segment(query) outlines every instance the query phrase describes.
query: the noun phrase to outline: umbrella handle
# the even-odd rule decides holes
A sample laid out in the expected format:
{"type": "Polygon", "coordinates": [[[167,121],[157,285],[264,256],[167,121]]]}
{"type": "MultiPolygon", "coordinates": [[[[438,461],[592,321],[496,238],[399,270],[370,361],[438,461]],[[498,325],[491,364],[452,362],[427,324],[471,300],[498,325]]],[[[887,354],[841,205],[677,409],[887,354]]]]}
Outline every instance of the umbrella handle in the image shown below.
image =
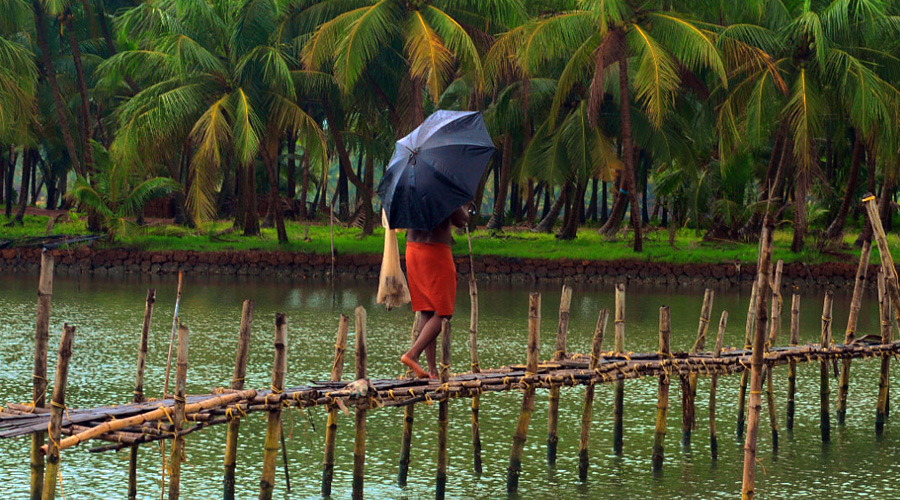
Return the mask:
{"type": "Polygon", "coordinates": [[[468,224],[464,227],[466,228],[466,233],[468,245],[469,254],[470,262],[470,272],[472,281],[475,281],[473,252],[472,247],[470,234],[468,224]]]}

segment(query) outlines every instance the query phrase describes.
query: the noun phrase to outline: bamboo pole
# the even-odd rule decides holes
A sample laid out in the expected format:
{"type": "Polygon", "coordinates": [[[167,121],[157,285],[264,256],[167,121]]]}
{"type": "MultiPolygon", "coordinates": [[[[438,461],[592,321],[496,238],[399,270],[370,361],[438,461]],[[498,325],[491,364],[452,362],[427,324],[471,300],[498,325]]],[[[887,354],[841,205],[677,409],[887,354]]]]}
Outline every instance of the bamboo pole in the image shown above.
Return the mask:
{"type": "MultiPolygon", "coordinates": [[[[781,329],[781,316],[783,308],[783,301],[781,293],[783,268],[783,260],[779,259],[776,264],[775,268],[774,277],[771,283],[772,295],[771,311],[769,325],[769,334],[768,339],[765,345],[765,352],[768,353],[775,344],[781,329]]],[[[775,403],[774,391],[773,370],[773,366],[764,366],[763,370],[765,374],[766,384],[766,396],[772,439],[773,450],[777,451],[778,447],[778,426],[775,403]]]]}
{"type": "Polygon", "coordinates": [[[873,229],[873,233],[879,250],[879,254],[881,261],[881,267],[885,274],[886,289],[891,303],[891,308],[895,318],[900,325],[900,285],[898,285],[898,275],[889,248],[887,240],[873,195],[869,194],[862,200],[867,212],[868,219],[873,229]]]}
{"type": "MultiPolygon", "coordinates": [[[[325,449],[323,461],[323,470],[321,490],[323,498],[330,496],[334,472],[336,435],[338,420],[338,406],[329,404],[325,440],[325,449]]],[[[349,319],[346,315],[340,314],[334,358],[329,381],[338,381],[342,378],[349,325],[349,319]]]]}
{"type": "MultiPolygon", "coordinates": [[[[355,433],[352,490],[352,496],[354,500],[361,500],[363,496],[366,438],[366,420],[367,410],[357,407],[355,411],[355,433]]],[[[356,363],[355,372],[356,380],[367,379],[366,312],[362,306],[358,306],[355,311],[355,332],[356,348],[355,359],[356,363]]]]}
{"type": "MultiPolygon", "coordinates": [[[[245,300],[242,305],[240,326],[234,373],[230,388],[234,390],[243,390],[246,373],[252,330],[254,303],[252,300],[245,300]]],[[[237,452],[237,448],[241,418],[232,415],[226,430],[226,446],[224,458],[223,500],[235,500],[235,479],[237,452]]]]}
{"type": "MultiPolygon", "coordinates": [[[[739,439],[743,437],[744,433],[746,414],[746,393],[749,381],[750,371],[745,370],[741,375],[740,387],[739,389],[736,434],[739,439]]],[[[749,350],[752,346],[752,333],[755,328],[757,304],[757,287],[754,285],[752,289],[746,322],[745,331],[745,340],[744,349],[749,350]]]]}
{"type": "MultiPolygon", "coordinates": [[[[398,485],[402,487],[406,486],[410,461],[412,434],[414,419],[414,404],[404,406],[404,415],[400,457],[398,476],[398,485]]],[[[421,329],[421,313],[416,311],[411,336],[411,344],[414,344],[418,337],[421,329]]],[[[407,378],[414,376],[412,370],[407,368],[405,376],[407,378]]],[[[473,408],[473,412],[477,411],[473,408]]],[[[473,432],[477,432],[476,428],[473,432]]]]}
{"type": "MultiPolygon", "coordinates": [[[[864,291],[871,246],[871,242],[867,240],[863,244],[858,267],[855,278],[854,287],[847,326],[845,333],[844,343],[848,344],[854,341],[862,297],[864,291]]],[[[842,367],[838,389],[837,414],[838,425],[843,425],[845,421],[849,383],[851,359],[845,359],[842,363],[842,367]]]]}
{"type": "MultiPolygon", "coordinates": [[[[879,375],[879,388],[877,402],[875,426],[876,435],[881,436],[883,432],[887,414],[889,386],[889,378],[890,356],[882,356],[879,375]]],[[[885,292],[885,281],[883,272],[879,271],[878,276],[878,292],[880,323],[880,330],[883,344],[887,344],[891,341],[892,331],[890,303],[885,292]]]]}
{"type": "MultiPolygon", "coordinates": [[[[830,442],[830,390],[828,376],[828,367],[829,363],[827,359],[822,359],[820,363],[820,424],[821,438],[823,442],[830,442]]],[[[831,330],[832,316],[833,292],[829,289],[826,293],[823,307],[821,337],[821,346],[824,348],[830,347],[832,343],[832,334],[831,330]]]]}
{"type": "MultiPolygon", "coordinates": [[[[146,355],[148,350],[149,334],[152,316],[153,306],[155,299],[155,290],[149,288],[145,302],[145,311],[139,343],[133,403],[140,403],[144,401],[144,395],[143,390],[146,355]]],[[[128,482],[128,496],[129,500],[133,500],[137,498],[137,468],[138,446],[135,445],[130,448],[129,457],[128,482]]]]}
{"type": "MultiPolygon", "coordinates": [[[[657,412],[652,455],[652,466],[654,471],[661,471],[664,458],[664,442],[666,433],[670,382],[668,373],[659,377],[657,412]]],[[[660,358],[665,359],[671,357],[670,340],[670,311],[668,306],[661,306],[659,314],[659,352],[660,358]]]]}
{"type": "MultiPolygon", "coordinates": [[[[480,369],[477,348],[478,310],[478,294],[476,282],[474,276],[474,267],[469,282],[469,290],[471,307],[470,310],[470,329],[469,327],[471,368],[472,373],[480,373],[480,369]]],[[[480,394],[476,393],[471,400],[472,439],[473,447],[473,468],[476,475],[480,475],[483,473],[479,416],[480,410],[480,394]]]]}
{"type": "Polygon", "coordinates": [[[189,333],[188,328],[179,321],[178,328],[178,340],[176,366],[176,378],[174,395],[173,422],[173,440],[171,453],[169,461],[169,477],[168,500],[177,500],[180,496],[180,488],[181,466],[184,459],[184,450],[185,446],[184,437],[180,435],[185,416],[185,409],[186,379],[188,364],[188,345],[189,333]]]}
{"type": "Polygon", "coordinates": [[[168,392],[170,376],[170,371],[174,344],[178,327],[178,317],[180,302],[182,296],[183,272],[179,269],[178,279],[176,300],[173,315],[173,320],[167,358],[163,395],[164,400],[168,396],[168,392]]]}
{"type": "Polygon", "coordinates": [[[65,402],[65,395],[68,373],[69,361],[71,356],[75,331],[75,327],[65,323],[58,353],[56,373],[51,404],[50,422],[48,428],[48,433],[50,444],[47,456],[47,464],[42,491],[42,500],[51,500],[55,498],[57,479],[59,475],[61,426],[64,413],[66,409],[65,402]]]}
{"type": "MultiPolygon", "coordinates": [[[[530,421],[534,408],[534,401],[535,389],[533,383],[523,381],[524,395],[518,422],[514,434],[507,475],[507,493],[516,493],[518,489],[518,480],[522,470],[521,461],[530,421]]],[[[536,375],[538,368],[540,332],[540,309],[541,305],[540,294],[532,291],[529,298],[529,322],[528,326],[529,332],[527,354],[526,373],[529,377],[536,375]]]]}
{"type": "MultiPolygon", "coordinates": [[[[796,361],[792,358],[788,364],[788,385],[787,398],[786,421],[786,429],[792,432],[794,423],[795,407],[796,381],[796,361]]],[[[799,288],[795,286],[792,294],[791,317],[790,344],[791,348],[797,346],[799,342],[799,329],[800,299],[799,288]]]]}
{"type": "MultiPolygon", "coordinates": [[[[589,457],[588,453],[590,432],[595,388],[595,383],[592,379],[586,387],[582,416],[579,449],[579,480],[583,482],[587,480],[587,475],[589,464],[589,457]]],[[[602,309],[599,314],[593,337],[591,355],[589,367],[592,373],[596,370],[599,364],[603,339],[608,319],[608,310],[602,309]]]]}
{"type": "Polygon", "coordinates": [[[756,282],[755,286],[757,299],[755,325],[751,363],[749,407],[747,422],[747,434],[744,448],[745,452],[743,466],[742,489],[742,500],[752,500],[755,496],[755,473],[761,405],[763,358],[767,323],[766,298],[765,290],[768,286],[768,276],[771,263],[773,223],[767,214],[764,221],[760,244],[761,249],[756,282]]]}
{"type": "MultiPolygon", "coordinates": [[[[681,444],[686,447],[690,446],[692,430],[696,427],[695,418],[696,410],[695,406],[697,382],[697,374],[693,373],[680,377],[682,392],[682,437],[681,444]]],[[[714,298],[714,291],[706,288],[700,316],[697,338],[691,349],[692,353],[704,351],[706,337],[709,326],[709,320],[714,298]]],[[[666,396],[668,399],[668,387],[666,396]]]]}
{"type": "MultiPolygon", "coordinates": [[[[560,361],[567,358],[566,351],[567,337],[572,295],[572,288],[568,285],[563,285],[559,309],[559,317],[556,341],[556,348],[552,357],[552,361],[560,361]]],[[[560,393],[560,388],[557,384],[549,389],[548,429],[547,450],[547,463],[551,466],[555,465],[557,456],[558,436],[558,420],[560,393]]]]}
{"type": "MultiPolygon", "coordinates": [[[[716,398],[718,374],[711,374],[709,412],[710,448],[711,456],[712,460],[717,460],[718,445],[717,444],[716,421],[716,398]]],[[[728,311],[723,311],[720,318],[714,355],[717,359],[721,354],[725,330],[727,325],[728,315],[728,311]]]]}
{"type": "Polygon", "coordinates": [[[271,500],[274,489],[277,455],[280,445],[279,441],[281,430],[281,404],[277,404],[284,388],[284,381],[287,362],[287,354],[286,317],[284,313],[275,313],[275,356],[273,365],[271,393],[276,402],[268,411],[268,415],[264,448],[264,455],[262,477],[260,484],[259,500],[271,500]]]}
{"type": "MultiPolygon", "coordinates": [[[[613,442],[614,454],[621,456],[623,453],[623,416],[624,394],[624,381],[620,380],[615,383],[614,390],[614,407],[613,411],[614,415],[613,442]]],[[[614,352],[620,354],[624,353],[625,349],[625,287],[624,283],[617,283],[615,293],[615,335],[614,352]]]]}
{"type": "MultiPolygon", "coordinates": [[[[449,398],[449,394],[439,402],[438,429],[438,451],[436,481],[436,498],[440,500],[445,499],[447,478],[448,452],[449,398]]],[[[439,377],[444,388],[449,389],[450,371],[450,346],[451,328],[449,319],[442,319],[442,330],[441,355],[439,377]]]]}
{"type": "MultiPolygon", "coordinates": [[[[52,288],[54,261],[52,255],[43,250],[41,256],[41,264],[38,290],[37,313],[35,331],[35,351],[34,360],[32,402],[35,409],[45,407],[47,384],[47,356],[49,337],[49,318],[51,310],[52,288]]],[[[45,463],[44,456],[39,450],[45,445],[45,433],[38,432],[31,435],[30,465],[30,500],[39,500],[42,496],[45,463]]]]}

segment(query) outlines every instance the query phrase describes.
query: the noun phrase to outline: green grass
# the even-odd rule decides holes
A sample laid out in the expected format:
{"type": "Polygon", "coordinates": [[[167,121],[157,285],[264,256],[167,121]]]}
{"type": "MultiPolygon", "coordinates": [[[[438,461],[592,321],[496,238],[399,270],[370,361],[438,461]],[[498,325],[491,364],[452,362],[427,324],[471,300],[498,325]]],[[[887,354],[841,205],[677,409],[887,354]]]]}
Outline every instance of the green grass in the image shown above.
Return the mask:
{"type": "MultiPolygon", "coordinates": [[[[705,241],[693,230],[678,230],[674,250],[668,243],[668,231],[653,228],[645,235],[644,251],[639,254],[632,251],[630,233],[623,239],[607,240],[598,235],[594,228],[581,228],[575,241],[559,241],[552,235],[519,230],[511,230],[493,235],[481,229],[471,234],[474,255],[522,258],[593,260],[613,260],[630,259],[658,262],[710,264],[725,263],[756,263],[757,244],[719,241],[705,241]]],[[[289,222],[287,228],[290,244],[278,245],[275,229],[264,229],[258,237],[243,237],[239,231],[228,232],[232,222],[222,221],[206,225],[203,231],[168,225],[137,228],[130,234],[111,243],[104,240],[95,243],[95,247],[133,248],[150,251],[176,250],[213,251],[238,251],[249,250],[282,251],[328,254],[331,248],[330,229],[328,225],[308,225],[308,240],[304,240],[307,224],[289,222]]],[[[836,261],[856,262],[860,250],[852,247],[856,234],[845,235],[845,248],[838,252],[821,252],[815,249],[813,238],[808,239],[807,251],[797,254],[790,252],[791,234],[789,230],[777,230],[775,237],[775,259],[783,259],[787,263],[799,261],[811,264],[836,261]]],[[[383,230],[379,227],[370,237],[360,238],[360,229],[335,226],[335,248],[339,254],[380,254],[383,249],[383,230]]],[[[48,221],[46,216],[26,216],[24,226],[6,227],[7,219],[0,214],[0,239],[44,236],[48,221]]],[[[85,218],[72,214],[60,219],[53,227],[52,234],[87,234],[85,218]]],[[[454,254],[467,255],[465,236],[458,236],[454,254]]],[[[893,255],[900,258],[900,240],[889,235],[893,255]]],[[[403,251],[405,239],[401,231],[400,246],[403,251]]],[[[879,259],[875,251],[871,262],[878,263],[879,259]]]]}

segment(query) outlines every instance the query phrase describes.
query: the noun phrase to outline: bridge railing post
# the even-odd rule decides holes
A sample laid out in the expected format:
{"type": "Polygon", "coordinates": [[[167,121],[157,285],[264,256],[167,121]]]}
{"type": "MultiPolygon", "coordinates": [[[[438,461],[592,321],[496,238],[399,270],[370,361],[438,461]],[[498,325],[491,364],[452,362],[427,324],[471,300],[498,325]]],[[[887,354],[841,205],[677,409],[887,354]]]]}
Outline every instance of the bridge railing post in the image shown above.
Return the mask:
{"type": "Polygon", "coordinates": [[[532,291],[529,298],[529,311],[527,360],[525,374],[521,383],[524,393],[520,414],[513,438],[513,442],[507,474],[507,493],[516,493],[518,489],[518,480],[522,469],[521,462],[528,429],[534,408],[535,380],[527,380],[531,377],[536,377],[538,369],[540,333],[540,309],[541,305],[540,294],[532,291]]]}
{"type": "Polygon", "coordinates": [[[585,390],[585,396],[582,415],[579,449],[579,480],[583,482],[587,480],[587,475],[589,464],[589,457],[588,453],[591,421],[595,389],[595,382],[593,378],[596,374],[596,371],[599,364],[603,339],[608,321],[608,309],[602,309],[599,314],[592,341],[591,355],[589,365],[592,377],[585,390]]]}

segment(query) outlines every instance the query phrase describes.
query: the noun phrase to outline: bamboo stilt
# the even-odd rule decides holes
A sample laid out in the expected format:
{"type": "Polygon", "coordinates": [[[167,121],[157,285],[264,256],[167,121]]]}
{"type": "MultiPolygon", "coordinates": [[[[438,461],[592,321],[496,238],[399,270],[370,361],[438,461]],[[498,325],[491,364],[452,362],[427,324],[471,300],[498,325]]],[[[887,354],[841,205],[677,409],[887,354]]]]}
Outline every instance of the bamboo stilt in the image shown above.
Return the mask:
{"type": "MultiPolygon", "coordinates": [[[[620,380],[615,383],[614,390],[614,409],[613,448],[615,454],[621,456],[623,453],[623,417],[624,395],[624,381],[620,380]]],[[[619,353],[624,353],[625,349],[624,336],[625,338],[625,287],[624,283],[616,283],[615,300],[615,335],[614,352],[619,353]]]]}
{"type": "MultiPolygon", "coordinates": [[[[772,297],[771,312],[769,324],[769,335],[765,346],[766,354],[774,346],[781,329],[781,316],[783,308],[783,300],[781,294],[783,267],[783,260],[778,259],[775,268],[774,277],[772,281],[772,297]]],[[[773,367],[765,365],[764,370],[766,382],[766,396],[772,439],[773,450],[777,451],[778,447],[778,425],[776,412],[773,382],[773,367]]]]}
{"type": "MultiPolygon", "coordinates": [[[[682,437],[681,444],[686,447],[690,445],[692,431],[696,426],[695,419],[695,405],[697,382],[697,375],[693,373],[689,375],[680,377],[682,392],[682,437]]],[[[705,347],[705,343],[714,296],[714,291],[710,289],[706,289],[704,295],[703,305],[702,305],[697,337],[691,349],[692,353],[703,351],[705,347]]]]}
{"type": "MultiPolygon", "coordinates": [[[[660,375],[659,382],[657,412],[652,455],[652,466],[654,471],[662,470],[664,455],[664,442],[666,433],[670,382],[668,375],[660,375]]],[[[659,356],[664,359],[671,356],[670,341],[670,311],[668,306],[661,306],[659,314],[659,356]]]]}
{"type": "Polygon", "coordinates": [[[170,376],[170,372],[173,350],[176,338],[176,333],[178,329],[178,317],[181,297],[182,297],[183,272],[179,269],[176,300],[173,315],[173,320],[167,358],[163,395],[164,400],[168,396],[168,392],[170,376]]]}
{"type": "MultiPolygon", "coordinates": [[[[507,475],[507,493],[516,493],[518,489],[518,480],[522,470],[521,465],[522,456],[529,426],[534,407],[534,401],[535,389],[533,384],[523,381],[524,395],[520,414],[514,435],[507,475]]],[[[531,292],[529,299],[529,332],[527,354],[526,373],[530,376],[536,375],[538,369],[540,330],[540,310],[541,302],[539,293],[531,292]]]]}
{"type": "MultiPolygon", "coordinates": [[[[230,388],[234,390],[243,390],[244,382],[249,354],[249,350],[252,332],[254,302],[250,300],[245,300],[242,305],[242,309],[234,373],[230,388]]],[[[235,479],[238,439],[241,420],[235,416],[228,423],[226,434],[226,445],[224,458],[223,500],[235,500],[235,479]]]]}
{"type": "MultiPolygon", "coordinates": [[[[558,361],[566,359],[566,349],[569,317],[571,305],[572,289],[569,285],[563,285],[559,310],[559,317],[555,351],[552,357],[552,361],[558,361]]],[[[551,386],[549,393],[548,426],[547,453],[547,463],[552,466],[556,463],[558,440],[558,419],[560,392],[560,386],[551,386]]]]}
{"type": "MultiPolygon", "coordinates": [[[[786,429],[792,432],[794,423],[795,407],[796,379],[796,360],[789,360],[788,371],[788,383],[787,398],[786,421],[786,429]]],[[[794,287],[792,298],[791,313],[790,347],[798,346],[799,341],[799,325],[800,303],[800,295],[797,287],[794,287]]]]}
{"type": "MultiPolygon", "coordinates": [[[[445,499],[447,478],[448,452],[449,396],[439,401],[438,430],[438,452],[436,478],[436,496],[437,500],[445,499]]],[[[451,327],[449,319],[443,319],[442,326],[441,358],[440,363],[439,377],[442,384],[448,384],[450,377],[450,346],[451,327]]]]}
{"type": "MultiPolygon", "coordinates": [[[[264,450],[262,478],[260,484],[259,500],[271,500],[274,489],[277,456],[280,446],[281,420],[281,405],[276,403],[268,412],[264,450]]],[[[287,362],[287,334],[286,317],[284,313],[275,313],[275,356],[273,366],[271,393],[275,403],[279,401],[284,388],[284,381],[287,362]]]]}
{"type": "MultiPolygon", "coordinates": [[[[823,359],[820,364],[820,424],[821,438],[823,442],[830,442],[830,390],[828,376],[828,368],[829,362],[827,359],[823,359]]],[[[832,343],[832,335],[831,331],[833,296],[833,292],[829,289],[826,293],[823,307],[821,337],[821,347],[829,347],[832,343]]]]}
{"type": "Polygon", "coordinates": [[[173,423],[173,430],[174,434],[171,453],[169,461],[169,477],[168,500],[177,500],[180,496],[180,478],[181,466],[184,459],[184,450],[185,446],[184,437],[179,434],[185,421],[186,387],[186,379],[188,364],[188,349],[189,329],[179,321],[178,328],[178,340],[176,362],[176,377],[174,394],[173,423]]]}
{"type": "MultiPolygon", "coordinates": [[[[410,461],[412,434],[414,419],[414,404],[404,406],[404,417],[398,477],[398,485],[402,487],[406,486],[410,461]]],[[[418,337],[420,332],[420,321],[421,313],[416,311],[411,336],[411,344],[414,344],[418,337]]],[[[413,377],[413,373],[411,369],[407,368],[405,378],[413,377]]]]}
{"type": "MultiPolygon", "coordinates": [[[[355,429],[354,458],[352,488],[352,496],[354,500],[363,499],[366,438],[366,422],[367,410],[357,407],[355,411],[355,429]]],[[[367,379],[366,312],[362,306],[358,306],[355,311],[355,333],[356,347],[355,360],[356,364],[355,375],[357,380],[367,379]]]]}
{"type": "MultiPolygon", "coordinates": [[[[741,377],[738,400],[738,408],[736,434],[739,439],[743,437],[744,433],[746,414],[746,393],[748,385],[750,373],[749,371],[743,371],[741,377]]],[[[757,289],[754,284],[751,294],[745,329],[745,340],[744,349],[750,350],[752,346],[752,334],[755,330],[757,295],[757,289]]]]}
{"type": "MultiPolygon", "coordinates": [[[[149,336],[153,307],[155,300],[155,289],[149,289],[147,295],[145,303],[145,313],[143,321],[139,345],[134,393],[133,402],[140,403],[144,401],[143,387],[146,356],[148,350],[149,336]]],[[[133,445],[130,450],[129,455],[128,484],[128,496],[129,500],[134,500],[137,496],[137,467],[138,445],[133,445]]]]}
{"type": "MultiPolygon", "coordinates": [[[[49,337],[49,319],[51,307],[54,260],[51,254],[43,251],[41,255],[41,264],[38,291],[38,300],[35,333],[35,346],[32,401],[35,408],[44,408],[48,383],[47,378],[47,356],[49,337]]],[[[39,432],[31,435],[30,467],[30,500],[41,500],[43,486],[45,461],[44,456],[40,451],[41,447],[45,446],[45,433],[39,432]]]]}
{"type": "Polygon", "coordinates": [[[51,413],[48,434],[50,443],[46,459],[46,471],[42,491],[42,500],[53,500],[55,496],[57,481],[60,465],[60,439],[62,419],[66,409],[65,402],[65,393],[67,381],[69,361],[71,356],[75,331],[75,327],[65,323],[59,347],[56,372],[51,405],[51,413]]]}
{"type": "MultiPolygon", "coordinates": [[[[858,267],[855,278],[854,287],[847,326],[845,333],[844,343],[848,344],[854,341],[862,297],[864,291],[871,246],[871,241],[864,241],[858,267]]],[[[838,425],[843,425],[845,421],[849,383],[851,359],[845,359],[842,363],[842,367],[838,389],[837,418],[838,425]]]]}
{"type": "MultiPolygon", "coordinates": [[[[876,435],[882,436],[887,415],[889,386],[890,382],[889,376],[890,360],[890,356],[883,356],[881,362],[879,376],[879,388],[877,401],[875,427],[876,435]]],[[[878,293],[880,320],[880,331],[882,339],[882,343],[886,344],[891,341],[892,331],[890,304],[885,289],[885,281],[883,272],[879,271],[878,276],[878,293]]]]}
{"type": "MultiPolygon", "coordinates": [[[[338,419],[338,406],[329,405],[325,438],[325,449],[323,461],[323,472],[321,490],[323,498],[330,496],[334,472],[336,435],[338,419]]],[[[342,378],[349,326],[349,318],[345,315],[341,314],[338,328],[334,359],[329,380],[338,382],[342,378]]],[[[414,406],[409,404],[408,408],[414,406]]]]}
{"type": "MultiPolygon", "coordinates": [[[[716,421],[716,398],[718,374],[711,374],[710,391],[709,412],[710,448],[711,456],[712,460],[717,460],[718,445],[717,444],[716,421]]],[[[728,311],[723,311],[720,319],[714,353],[714,357],[720,357],[723,344],[725,330],[727,325],[728,315],[728,311]]]]}
{"type": "MultiPolygon", "coordinates": [[[[592,380],[587,386],[585,390],[585,398],[583,407],[579,448],[579,480],[583,482],[587,480],[587,475],[589,464],[589,457],[588,453],[590,432],[595,388],[595,384],[592,380]]],[[[608,310],[602,309],[599,314],[597,324],[594,333],[592,342],[591,359],[589,367],[592,372],[597,369],[601,353],[602,343],[608,319],[608,310]]]]}
{"type": "Polygon", "coordinates": [[[755,473],[760,415],[761,411],[762,377],[764,346],[766,338],[767,315],[765,291],[768,287],[768,276],[771,263],[773,223],[767,214],[764,221],[760,244],[761,249],[756,282],[755,286],[757,299],[755,325],[751,363],[749,407],[747,422],[747,434],[744,448],[745,452],[743,466],[742,489],[742,500],[752,500],[755,496],[755,473]]]}
{"type": "MultiPolygon", "coordinates": [[[[478,312],[478,296],[477,285],[474,276],[474,267],[469,281],[470,306],[470,326],[469,330],[471,367],[472,373],[480,373],[480,369],[477,348],[478,312]]],[[[480,410],[480,394],[476,394],[472,397],[471,404],[472,434],[473,450],[473,469],[476,475],[480,475],[483,473],[479,416],[480,410]]]]}
{"type": "Polygon", "coordinates": [[[898,275],[889,248],[887,240],[875,201],[875,197],[869,194],[862,200],[867,212],[868,219],[872,227],[874,236],[879,250],[879,254],[881,261],[881,267],[885,275],[886,288],[891,304],[891,308],[895,319],[900,323],[900,284],[898,284],[898,275]]]}

